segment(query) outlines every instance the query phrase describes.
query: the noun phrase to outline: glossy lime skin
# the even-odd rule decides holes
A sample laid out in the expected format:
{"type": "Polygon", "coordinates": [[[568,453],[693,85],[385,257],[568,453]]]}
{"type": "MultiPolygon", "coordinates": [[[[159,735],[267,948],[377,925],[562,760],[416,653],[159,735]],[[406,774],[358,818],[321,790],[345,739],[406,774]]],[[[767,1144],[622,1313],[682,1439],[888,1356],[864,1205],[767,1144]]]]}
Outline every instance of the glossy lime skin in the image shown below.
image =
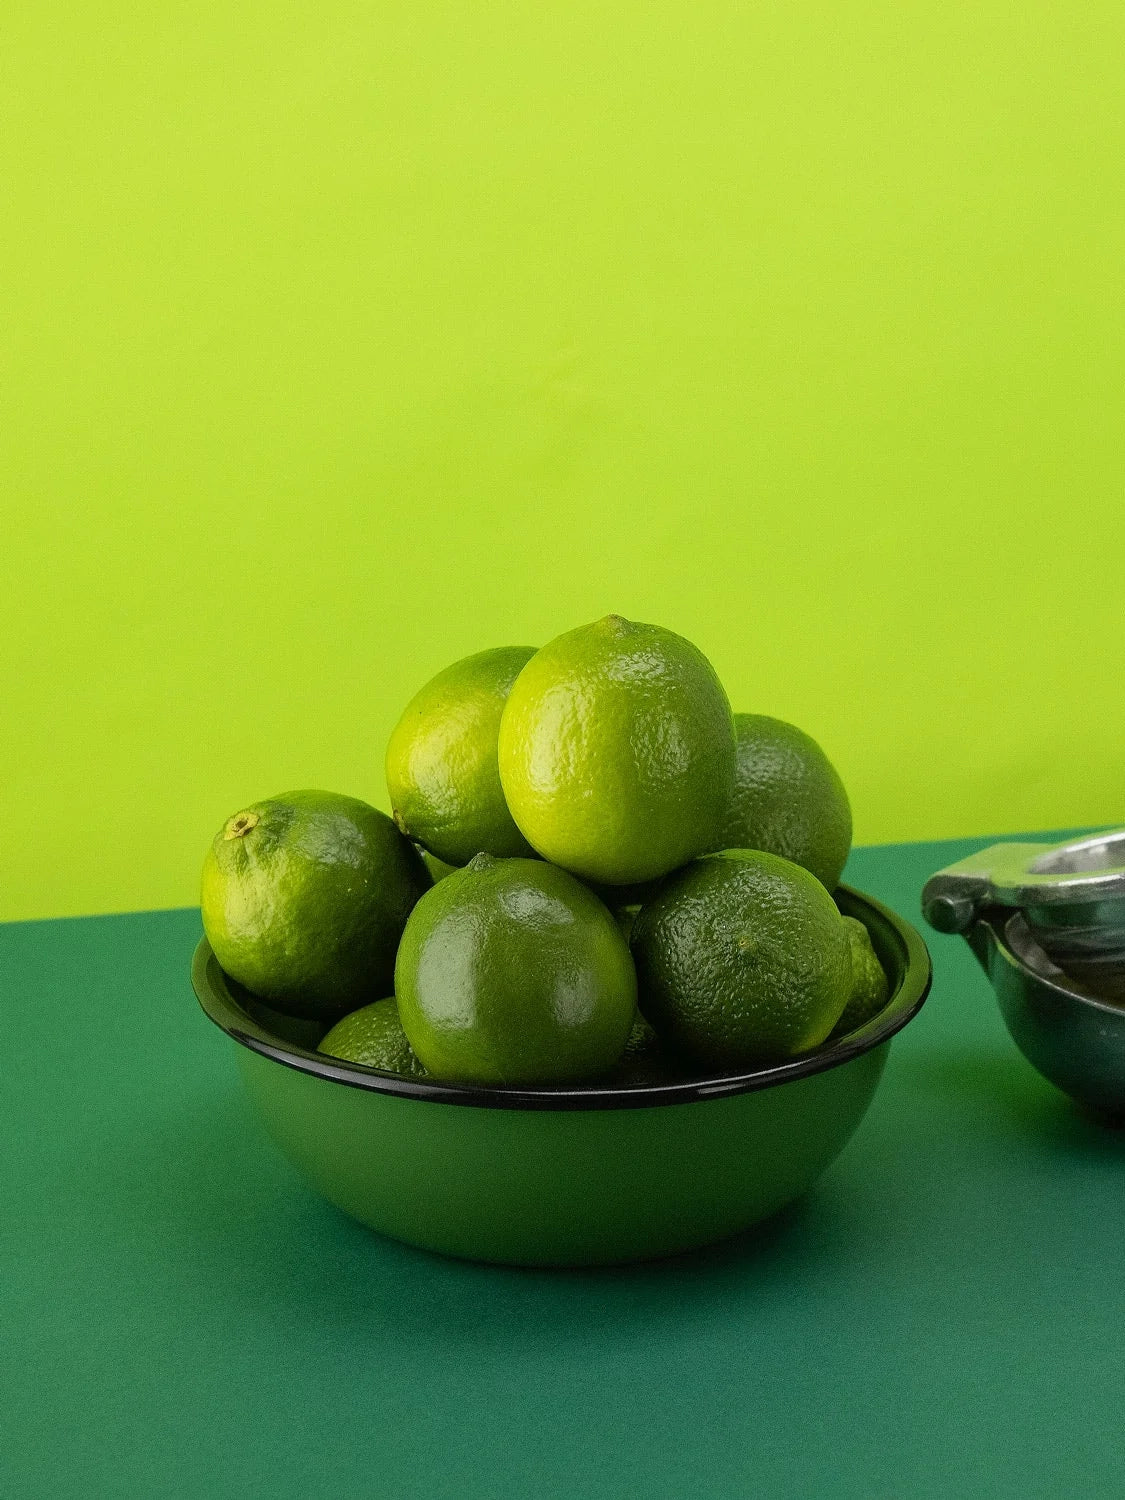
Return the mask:
{"type": "Polygon", "coordinates": [[[545,858],[589,880],[615,885],[649,881],[716,845],[735,776],[735,735],[729,703],[711,664],[689,641],[663,628],[611,616],[560,636],[539,650],[523,670],[511,692],[499,727],[500,778],[512,815],[530,844],[545,858]]]}
{"type": "Polygon", "coordinates": [[[641,1010],[664,1042],[676,1051],[703,1064],[729,1070],[779,1061],[815,1047],[826,1039],[842,1013],[851,992],[850,942],[842,917],[822,884],[806,870],[778,857],[757,851],[733,850],[700,859],[669,879],[658,896],[638,913],[630,939],[637,970],[641,1010]]]}
{"type": "Polygon", "coordinates": [[[448,865],[462,866],[481,851],[498,856],[527,856],[532,852],[510,815],[501,785],[497,761],[497,739],[501,717],[511,686],[534,652],[534,647],[501,647],[474,654],[447,667],[423,687],[408,704],[391,735],[386,752],[386,777],[395,821],[402,830],[448,865]]]}
{"type": "Polygon", "coordinates": [[[426,1077],[426,1071],[412,1050],[401,1024],[396,1000],[393,996],[372,1003],[348,1014],[335,1024],[319,1044],[318,1050],[328,1055],[406,1077],[426,1077]]]}
{"type": "Polygon", "coordinates": [[[418,904],[406,926],[398,954],[394,984],[403,1026],[416,1054],[434,1078],[485,1084],[563,1083],[593,1077],[609,1068],[621,1056],[636,1013],[636,980],[629,949],[611,914],[584,886],[561,870],[540,860],[496,860],[480,854],[465,869],[443,879],[418,904]]]}
{"type": "Polygon", "coordinates": [[[419,855],[386,815],[358,799],[322,791],[295,791],[255,803],[232,817],[217,834],[203,864],[201,902],[204,929],[223,970],[279,1010],[302,1016],[335,1017],[387,994],[392,988],[396,948],[411,909],[432,881],[419,855]]]}
{"type": "Polygon", "coordinates": [[[889,982],[877,956],[866,928],[857,918],[845,915],[843,919],[848,933],[852,963],[852,982],[848,1001],[843,1013],[833,1030],[832,1036],[844,1035],[862,1025],[881,1011],[890,996],[889,982]]]}
{"type": "Polygon", "coordinates": [[[718,847],[758,849],[785,857],[809,870],[832,892],[839,881],[851,847],[852,819],[849,801],[842,780],[818,744],[795,725],[764,715],[736,714],[737,762],[734,787],[718,847]]]}

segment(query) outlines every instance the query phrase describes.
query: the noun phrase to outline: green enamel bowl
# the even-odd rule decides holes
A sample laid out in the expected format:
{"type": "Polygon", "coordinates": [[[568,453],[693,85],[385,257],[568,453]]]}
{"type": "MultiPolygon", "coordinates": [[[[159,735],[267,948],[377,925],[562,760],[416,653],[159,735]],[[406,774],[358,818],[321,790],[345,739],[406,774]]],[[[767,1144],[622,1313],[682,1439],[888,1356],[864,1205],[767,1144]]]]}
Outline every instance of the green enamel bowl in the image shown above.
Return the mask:
{"type": "Polygon", "coordinates": [[[194,955],[192,982],[204,1011],[234,1042],[245,1085],[272,1138],[316,1190],[351,1216],[385,1235],[453,1256],[512,1264],[570,1266],[627,1262],[685,1251],[749,1228],[804,1193],[838,1154],[864,1116],[884,1069],[891,1037],[915,1015],[929,991],[931,969],[927,950],[919,934],[895,913],[868,897],[842,886],[837,894],[840,908],[864,922],[891,983],[891,999],[876,1017],[846,1037],[779,1065],[744,1073],[653,1086],[546,1089],[484,1088],[408,1079],[333,1059],[314,1050],[322,1028],[268,1011],[224,974],[204,939],[194,955]]]}

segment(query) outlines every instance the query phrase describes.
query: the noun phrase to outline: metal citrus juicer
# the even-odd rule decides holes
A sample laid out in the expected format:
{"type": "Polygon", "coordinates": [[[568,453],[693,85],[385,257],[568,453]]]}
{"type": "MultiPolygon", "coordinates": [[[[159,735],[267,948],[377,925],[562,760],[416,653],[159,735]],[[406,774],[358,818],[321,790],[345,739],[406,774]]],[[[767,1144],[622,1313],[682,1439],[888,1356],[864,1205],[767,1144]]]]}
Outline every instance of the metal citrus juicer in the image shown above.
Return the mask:
{"type": "Polygon", "coordinates": [[[962,933],[992,983],[1005,1024],[1018,1047],[1040,1073],[1079,1102],[1101,1113],[1125,1117],[1125,829],[1116,829],[1054,844],[999,843],[937,872],[924,886],[921,903],[926,921],[939,932],[962,933]]]}

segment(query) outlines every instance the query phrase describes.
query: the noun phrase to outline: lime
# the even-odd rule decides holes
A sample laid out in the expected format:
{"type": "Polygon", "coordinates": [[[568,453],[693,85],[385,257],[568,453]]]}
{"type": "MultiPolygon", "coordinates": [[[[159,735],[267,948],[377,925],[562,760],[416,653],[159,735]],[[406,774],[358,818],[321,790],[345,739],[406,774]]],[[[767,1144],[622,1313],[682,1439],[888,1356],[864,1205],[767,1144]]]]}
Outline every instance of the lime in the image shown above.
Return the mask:
{"type": "Polygon", "coordinates": [[[410,1047],[401,1023],[396,1000],[392,997],[374,1002],[348,1014],[333,1027],[319,1044],[319,1051],[337,1058],[408,1077],[423,1077],[427,1074],[410,1047]]]}
{"type": "Polygon", "coordinates": [[[622,1056],[609,1072],[597,1082],[616,1087],[639,1087],[682,1081],[683,1073],[678,1069],[654,1030],[639,1013],[631,1030],[622,1056]]]}
{"type": "Polygon", "coordinates": [[[497,764],[497,736],[503,709],[513,682],[535,651],[529,647],[502,647],[472,655],[444,669],[414,695],[391,735],[386,752],[386,775],[394,818],[400,829],[448,865],[463,866],[479,851],[502,856],[528,855],[532,852],[514,823],[506,805],[497,764]]]}
{"type": "Polygon", "coordinates": [[[631,935],[633,925],[640,908],[640,904],[627,904],[610,908],[617,924],[627,942],[631,935]]]}
{"type": "Polygon", "coordinates": [[[418,851],[434,884],[453,872],[458,867],[447,863],[441,860],[420,845],[416,845],[418,851]]]}
{"type": "Polygon", "coordinates": [[[651,899],[662,884],[662,880],[655,880],[644,883],[614,886],[588,880],[582,881],[612,913],[627,941],[630,935],[634,919],[644,902],[651,899]]]}
{"type": "Polygon", "coordinates": [[[512,816],[529,843],[545,858],[584,878],[612,885],[649,881],[716,845],[730,797],[735,765],[735,737],[729,703],[713,668],[695,646],[669,630],[612,616],[557,637],[534,655],[513,686],[499,726],[500,777],[512,816]]]}
{"type": "Polygon", "coordinates": [[[710,1067],[732,1070],[778,1061],[824,1042],[843,1011],[851,988],[850,944],[845,923],[823,885],[806,870],[780,857],[759,851],[733,850],[699,859],[669,879],[657,896],[638,913],[631,937],[642,1011],[666,1044],[710,1067]]]}
{"type": "Polygon", "coordinates": [[[850,916],[844,916],[843,920],[850,940],[852,964],[852,985],[848,1002],[832,1034],[838,1036],[854,1031],[881,1011],[889,997],[889,982],[872,945],[868,931],[861,921],[850,916]]]}
{"type": "Polygon", "coordinates": [[[214,839],[203,866],[201,905],[205,933],[221,966],[232,977],[279,1010],[299,1015],[331,1017],[353,1009],[391,990],[397,943],[412,907],[431,881],[418,853],[387,816],[358,799],[322,791],[295,791],[253,804],[229,818],[214,839]]]}
{"type": "Polygon", "coordinates": [[[840,777],[817,743],[790,723],[763,715],[736,714],[737,764],[734,790],[719,843],[719,847],[760,849],[787,858],[812,872],[831,892],[838,884],[851,845],[852,819],[848,798],[840,777]]]}
{"type": "Polygon", "coordinates": [[[547,1084],[582,1080],[605,1072],[622,1054],[636,1011],[636,979],[628,947],[608,910],[582,884],[562,870],[539,860],[497,860],[483,853],[429,890],[410,915],[399,950],[395,986],[402,1022],[413,1049],[431,1075],[439,1078],[479,1084],[547,1084]]]}

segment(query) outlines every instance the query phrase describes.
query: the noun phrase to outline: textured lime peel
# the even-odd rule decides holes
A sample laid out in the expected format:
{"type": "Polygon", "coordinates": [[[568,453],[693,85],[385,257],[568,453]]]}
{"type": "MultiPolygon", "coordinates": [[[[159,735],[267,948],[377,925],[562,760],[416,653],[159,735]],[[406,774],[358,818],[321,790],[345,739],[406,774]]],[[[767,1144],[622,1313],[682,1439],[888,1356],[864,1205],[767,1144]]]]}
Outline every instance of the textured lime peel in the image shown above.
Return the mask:
{"type": "Polygon", "coordinates": [[[730,703],[710,663],[688,640],[659,627],[612,615],[557,637],[533,655],[512,686],[500,722],[497,751],[500,779],[510,812],[523,837],[541,856],[594,884],[626,887],[656,879],[717,846],[734,788],[736,742],[730,703]]]}
{"type": "Polygon", "coordinates": [[[410,910],[432,881],[420,855],[385,814],[357,799],[317,790],[298,790],[261,801],[226,820],[205,859],[201,885],[201,910],[205,933],[223,970],[255,995],[286,1014],[337,1020],[341,1014],[391,994],[396,948],[410,910]]]}

